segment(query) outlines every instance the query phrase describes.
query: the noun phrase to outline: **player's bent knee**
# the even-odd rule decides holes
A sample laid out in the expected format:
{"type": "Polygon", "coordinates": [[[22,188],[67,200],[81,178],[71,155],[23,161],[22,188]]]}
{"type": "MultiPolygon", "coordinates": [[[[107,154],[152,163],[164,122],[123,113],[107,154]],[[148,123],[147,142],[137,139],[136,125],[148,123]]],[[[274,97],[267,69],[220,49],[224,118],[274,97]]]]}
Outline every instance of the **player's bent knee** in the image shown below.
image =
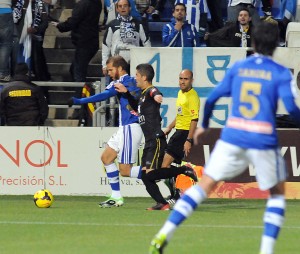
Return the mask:
{"type": "Polygon", "coordinates": [[[108,157],[102,154],[101,156],[101,160],[104,165],[112,164],[111,163],[111,162],[108,158],[108,157]]]}
{"type": "Polygon", "coordinates": [[[104,165],[108,165],[114,162],[117,156],[116,152],[115,152],[111,150],[109,151],[104,151],[102,155],[101,156],[101,161],[102,161],[104,165]]]}

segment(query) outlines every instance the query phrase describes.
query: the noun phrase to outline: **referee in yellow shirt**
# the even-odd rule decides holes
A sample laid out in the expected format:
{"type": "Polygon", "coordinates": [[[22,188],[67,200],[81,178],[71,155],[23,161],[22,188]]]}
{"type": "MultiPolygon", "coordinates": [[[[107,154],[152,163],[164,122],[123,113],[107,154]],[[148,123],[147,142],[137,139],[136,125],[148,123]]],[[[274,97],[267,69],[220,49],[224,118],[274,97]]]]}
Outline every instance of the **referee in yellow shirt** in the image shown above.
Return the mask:
{"type": "MultiPolygon", "coordinates": [[[[193,78],[193,71],[185,69],[180,72],[179,77],[179,85],[180,89],[176,102],[176,110],[177,112],[176,117],[168,127],[164,131],[167,136],[174,127],[176,130],[169,140],[162,164],[162,168],[167,167],[171,167],[172,161],[180,165],[183,158],[188,155],[191,149],[193,141],[193,135],[196,129],[199,117],[200,101],[199,97],[196,91],[192,88],[193,78]]],[[[172,187],[174,186],[169,186],[171,193],[170,200],[175,199],[175,200],[179,198],[179,192],[177,192],[172,187]]],[[[171,185],[175,185],[173,181],[171,179],[171,185]]]]}

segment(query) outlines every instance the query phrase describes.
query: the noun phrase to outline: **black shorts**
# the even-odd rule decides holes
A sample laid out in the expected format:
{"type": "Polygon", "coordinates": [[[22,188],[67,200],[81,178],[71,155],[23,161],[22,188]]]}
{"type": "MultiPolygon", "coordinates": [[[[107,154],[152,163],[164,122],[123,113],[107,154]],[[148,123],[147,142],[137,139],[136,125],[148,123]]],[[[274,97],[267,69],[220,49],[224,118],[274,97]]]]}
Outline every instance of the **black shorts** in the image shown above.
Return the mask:
{"type": "Polygon", "coordinates": [[[148,169],[155,169],[160,168],[162,163],[165,152],[165,151],[167,144],[165,137],[160,137],[162,138],[150,139],[152,140],[146,142],[143,150],[142,161],[142,167],[146,167],[148,169]]]}
{"type": "Polygon", "coordinates": [[[167,147],[166,152],[174,158],[174,162],[178,164],[181,164],[181,162],[184,156],[184,150],[183,152],[184,144],[188,136],[189,130],[176,130],[174,134],[171,137],[168,143],[167,147]]]}

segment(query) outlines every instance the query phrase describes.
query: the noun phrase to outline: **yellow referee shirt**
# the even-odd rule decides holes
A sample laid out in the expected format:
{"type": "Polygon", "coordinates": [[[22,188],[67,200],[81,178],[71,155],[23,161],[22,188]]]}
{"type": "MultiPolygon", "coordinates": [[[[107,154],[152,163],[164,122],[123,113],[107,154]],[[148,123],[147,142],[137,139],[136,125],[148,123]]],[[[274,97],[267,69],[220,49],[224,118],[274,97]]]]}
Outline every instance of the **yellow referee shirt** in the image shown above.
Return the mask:
{"type": "Polygon", "coordinates": [[[193,88],[187,92],[182,93],[181,89],[178,93],[178,96],[176,102],[177,115],[176,116],[176,123],[175,128],[178,129],[185,130],[189,130],[191,121],[194,119],[198,119],[199,117],[200,101],[198,94],[193,88]]]}

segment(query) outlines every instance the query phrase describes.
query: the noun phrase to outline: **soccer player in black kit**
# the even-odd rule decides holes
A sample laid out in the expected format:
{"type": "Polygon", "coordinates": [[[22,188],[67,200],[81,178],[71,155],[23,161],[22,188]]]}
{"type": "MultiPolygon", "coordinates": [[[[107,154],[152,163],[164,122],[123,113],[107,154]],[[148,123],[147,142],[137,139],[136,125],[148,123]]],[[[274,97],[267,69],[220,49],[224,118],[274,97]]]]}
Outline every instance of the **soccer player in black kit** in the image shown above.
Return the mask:
{"type": "Polygon", "coordinates": [[[153,67],[149,64],[139,64],[136,68],[136,76],[137,86],[142,89],[142,93],[138,101],[133,97],[123,85],[119,83],[115,84],[115,89],[120,92],[126,93],[130,106],[138,112],[139,116],[139,120],[145,139],[145,145],[143,150],[142,163],[142,179],[145,185],[147,191],[150,195],[157,203],[157,204],[152,207],[146,209],[149,210],[170,210],[170,206],[169,204],[162,195],[156,183],[156,180],[163,179],[176,176],[180,174],[184,174],[189,176],[196,180],[197,178],[193,170],[188,167],[181,167],[175,170],[171,170],[168,168],[160,168],[165,151],[166,145],[166,138],[163,131],[161,129],[161,125],[160,106],[162,102],[162,94],[157,88],[152,85],[152,81],[154,76],[154,72],[153,67]]]}

